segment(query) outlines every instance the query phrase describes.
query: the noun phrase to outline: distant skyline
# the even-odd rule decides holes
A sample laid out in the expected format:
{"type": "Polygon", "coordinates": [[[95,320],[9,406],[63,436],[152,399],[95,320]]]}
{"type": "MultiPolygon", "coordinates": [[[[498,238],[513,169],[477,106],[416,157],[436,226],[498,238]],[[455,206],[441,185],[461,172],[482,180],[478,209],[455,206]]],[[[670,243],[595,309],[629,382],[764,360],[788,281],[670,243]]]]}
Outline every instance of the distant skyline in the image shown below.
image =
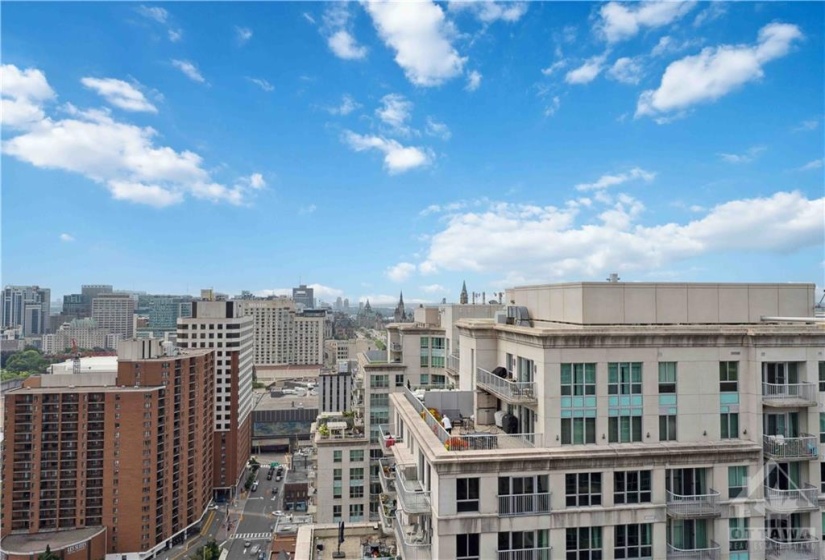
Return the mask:
{"type": "Polygon", "coordinates": [[[223,293],[288,293],[301,282],[315,286],[317,299],[393,305],[402,289],[406,303],[457,301],[463,280],[471,291],[493,293],[516,285],[570,281],[602,281],[614,271],[625,281],[744,282],[814,282],[825,287],[825,222],[823,104],[825,97],[825,5],[817,2],[421,3],[7,3],[2,20],[2,284],[41,284],[55,296],[79,292],[81,284],[104,283],[126,290],[195,295],[209,286],[223,293]]]}

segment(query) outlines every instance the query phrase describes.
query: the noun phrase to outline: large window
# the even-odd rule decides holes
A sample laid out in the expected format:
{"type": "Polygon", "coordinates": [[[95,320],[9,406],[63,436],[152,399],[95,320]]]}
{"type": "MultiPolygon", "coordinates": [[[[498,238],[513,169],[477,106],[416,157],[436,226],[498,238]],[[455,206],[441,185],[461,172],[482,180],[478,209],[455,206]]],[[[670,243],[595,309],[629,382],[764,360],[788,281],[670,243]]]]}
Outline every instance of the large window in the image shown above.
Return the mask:
{"type": "Polygon", "coordinates": [[[825,392],[825,361],[818,362],[819,382],[819,392],[825,392]]]}
{"type": "Polygon", "coordinates": [[[364,486],[350,486],[350,499],[363,498],[364,496],[364,486]]]}
{"type": "Polygon", "coordinates": [[[575,396],[596,395],[596,364],[592,363],[586,364],[561,364],[561,396],[575,396]]]}
{"type": "Polygon", "coordinates": [[[498,550],[500,559],[513,560],[528,558],[535,560],[549,560],[550,556],[550,551],[548,534],[548,530],[540,530],[536,531],[524,531],[502,532],[498,532],[498,550]]]}
{"type": "Polygon", "coordinates": [[[612,395],[638,395],[642,394],[642,363],[608,363],[608,392],[612,395]]]}
{"type": "Polygon", "coordinates": [[[602,504],[601,493],[601,473],[575,473],[573,474],[566,474],[565,480],[566,498],[566,506],[570,507],[593,506],[602,504]]]}
{"type": "Polygon", "coordinates": [[[462,534],[456,535],[456,555],[457,560],[480,560],[480,535],[476,533],[469,534],[462,534]]]}
{"type": "Polygon", "coordinates": [[[719,362],[720,378],[720,392],[738,392],[738,362],[734,361],[730,361],[728,362],[719,362]]]}
{"type": "Polygon", "coordinates": [[[340,505],[333,505],[333,522],[338,522],[342,521],[342,506],[340,505]]]}
{"type": "Polygon", "coordinates": [[[358,468],[350,468],[350,482],[355,481],[364,481],[364,469],[360,467],[358,468]]]}
{"type": "Polygon", "coordinates": [[[676,388],[677,384],[676,377],[676,362],[659,362],[659,394],[669,394],[677,392],[676,388]]]}
{"type": "MultiPolygon", "coordinates": [[[[731,552],[746,551],[748,550],[748,534],[749,518],[729,518],[729,542],[730,544],[729,549],[731,552]]],[[[735,557],[732,553],[731,558],[735,557]]],[[[747,558],[747,556],[742,557],[747,558]]]]}
{"type": "Polygon", "coordinates": [[[610,417],[608,421],[608,438],[610,443],[642,442],[642,416],[622,416],[620,417],[610,417]]]}
{"type": "Polygon", "coordinates": [[[364,504],[350,504],[349,508],[349,512],[350,522],[354,522],[363,521],[364,517],[364,504]]]}
{"type": "Polygon", "coordinates": [[[677,415],[659,415],[659,441],[677,441],[677,415]]]}
{"type": "Polygon", "coordinates": [[[747,466],[730,466],[728,469],[728,476],[729,498],[734,499],[732,498],[746,497],[748,489],[748,470],[747,466]]]}
{"type": "Polygon", "coordinates": [[[620,525],[615,527],[615,559],[623,559],[652,558],[652,535],[651,524],[630,524],[628,525],[620,525]]]}
{"type": "Polygon", "coordinates": [[[360,450],[350,450],[349,456],[350,462],[362,462],[364,459],[364,450],[362,449],[360,450]]]}
{"type": "Polygon", "coordinates": [[[456,495],[457,497],[457,512],[475,512],[479,511],[479,478],[459,478],[456,483],[457,487],[456,495]]]}
{"type": "Polygon", "coordinates": [[[337,450],[333,451],[333,461],[334,463],[338,463],[342,462],[342,451],[340,450],[337,450]]]}
{"type": "Polygon", "coordinates": [[[721,437],[723,439],[737,439],[739,436],[739,413],[720,413],[721,437]]]}
{"type": "Polygon", "coordinates": [[[389,378],[388,374],[375,374],[371,376],[371,386],[374,388],[389,388],[389,378]]]}
{"type": "Polygon", "coordinates": [[[563,418],[561,422],[562,431],[561,438],[561,444],[591,444],[596,442],[596,418],[563,418]]]}
{"type": "Polygon", "coordinates": [[[580,527],[566,529],[566,560],[602,560],[602,538],[601,527],[580,527]]]}
{"type": "Polygon", "coordinates": [[[618,505],[621,504],[630,504],[647,503],[651,502],[651,471],[647,470],[643,471],[636,471],[614,472],[614,503],[618,505]]]}

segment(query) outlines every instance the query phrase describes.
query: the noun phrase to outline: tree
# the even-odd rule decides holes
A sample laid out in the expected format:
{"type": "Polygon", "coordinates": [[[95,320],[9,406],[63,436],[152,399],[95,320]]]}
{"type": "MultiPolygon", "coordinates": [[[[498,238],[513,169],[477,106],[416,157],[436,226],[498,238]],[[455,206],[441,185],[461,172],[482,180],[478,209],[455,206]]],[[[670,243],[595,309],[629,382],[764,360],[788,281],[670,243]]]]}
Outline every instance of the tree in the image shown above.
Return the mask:
{"type": "Polygon", "coordinates": [[[38,560],[60,560],[60,557],[52,552],[49,545],[47,545],[45,552],[40,554],[38,557],[38,560]]]}
{"type": "Polygon", "coordinates": [[[51,362],[43,356],[41,352],[33,348],[29,348],[23,351],[14,354],[6,361],[5,370],[10,373],[31,375],[34,374],[44,373],[51,362]]]}

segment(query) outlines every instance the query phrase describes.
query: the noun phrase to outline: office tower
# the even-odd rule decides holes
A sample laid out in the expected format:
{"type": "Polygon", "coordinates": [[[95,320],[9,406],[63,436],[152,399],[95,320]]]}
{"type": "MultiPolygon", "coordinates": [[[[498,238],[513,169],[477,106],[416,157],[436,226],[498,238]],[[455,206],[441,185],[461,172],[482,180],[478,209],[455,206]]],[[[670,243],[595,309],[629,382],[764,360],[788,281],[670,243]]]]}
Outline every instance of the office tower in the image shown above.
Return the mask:
{"type": "Polygon", "coordinates": [[[315,308],[314,289],[303,284],[300,284],[298,288],[292,288],[292,298],[298,308],[311,309],[315,308]]]}
{"type": "Polygon", "coordinates": [[[215,431],[214,450],[213,483],[217,498],[222,500],[231,497],[251,451],[251,434],[253,347],[253,317],[243,315],[239,302],[227,301],[197,301],[192,303],[192,318],[178,318],[177,343],[181,348],[211,348],[216,354],[216,377],[214,403],[214,425],[215,431]]]}
{"type": "Polygon", "coordinates": [[[112,333],[120,334],[127,339],[134,337],[134,313],[136,306],[135,299],[128,294],[112,293],[101,293],[92,299],[92,317],[99,328],[107,329],[112,333]]]}
{"type": "Polygon", "coordinates": [[[21,327],[23,336],[29,336],[47,334],[49,327],[51,301],[49,289],[36,286],[6,286],[3,292],[3,301],[1,322],[3,328],[21,327]]]}
{"type": "Polygon", "coordinates": [[[457,359],[448,361],[448,369],[456,368],[461,391],[404,390],[389,396],[391,416],[384,443],[387,467],[382,489],[397,506],[392,529],[404,560],[423,558],[551,558],[588,558],[685,558],[754,559],[821,558],[823,469],[821,459],[821,411],[825,397],[825,330],[813,321],[813,284],[629,284],[610,282],[519,287],[507,291],[506,300],[515,302],[493,320],[459,319],[456,324],[459,339],[457,359]],[[442,416],[450,417],[452,428],[446,431],[442,416]]]}
{"type": "Polygon", "coordinates": [[[63,296],[63,307],[62,314],[70,320],[87,318],[91,316],[91,300],[86,301],[83,294],[69,294],[63,296]]]}
{"type": "Polygon", "coordinates": [[[298,311],[294,302],[286,297],[235,301],[241,314],[253,318],[254,332],[254,364],[259,365],[319,365],[323,363],[327,316],[326,310],[310,310],[298,311]]]}
{"type": "Polygon", "coordinates": [[[140,297],[140,305],[148,317],[148,323],[147,328],[152,331],[154,336],[162,336],[163,333],[175,331],[177,327],[177,319],[181,317],[186,318],[191,316],[192,303],[193,299],[191,296],[156,295],[146,295],[140,297]]]}
{"type": "Polygon", "coordinates": [[[319,409],[320,413],[352,411],[352,391],[353,379],[351,370],[355,368],[355,364],[345,360],[339,360],[337,364],[335,372],[324,372],[318,377],[319,387],[319,397],[320,402],[319,409]]]}
{"type": "Polygon", "coordinates": [[[101,295],[113,293],[113,285],[104,285],[81,285],[81,294],[90,307],[93,299],[101,295]]]}
{"type": "Polygon", "coordinates": [[[331,324],[328,320],[326,310],[306,309],[295,316],[293,337],[294,343],[294,353],[291,363],[301,365],[323,365],[324,347],[324,342],[328,335],[331,324]]]}
{"type": "Polygon", "coordinates": [[[208,348],[179,352],[170,345],[164,350],[158,340],[127,341],[121,349],[116,373],[46,375],[27,378],[22,387],[5,393],[5,451],[3,458],[3,539],[0,545],[5,557],[15,559],[42,552],[47,543],[61,557],[82,550],[84,557],[101,558],[106,554],[151,556],[200,520],[212,496],[212,403],[214,384],[214,355],[208,348]]]}

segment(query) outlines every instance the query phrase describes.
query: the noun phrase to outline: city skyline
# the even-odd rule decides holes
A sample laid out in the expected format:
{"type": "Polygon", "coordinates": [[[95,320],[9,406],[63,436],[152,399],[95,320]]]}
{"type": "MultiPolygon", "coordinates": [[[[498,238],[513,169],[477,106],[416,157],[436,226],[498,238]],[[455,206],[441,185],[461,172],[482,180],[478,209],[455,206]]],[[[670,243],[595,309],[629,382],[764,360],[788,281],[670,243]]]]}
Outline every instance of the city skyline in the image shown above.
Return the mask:
{"type": "Polygon", "coordinates": [[[823,287],[823,32],[824,5],[817,3],[486,4],[380,3],[358,4],[9,4],[3,17],[3,284],[47,286],[54,297],[78,292],[81,284],[102,283],[159,294],[195,294],[208,286],[228,294],[287,295],[302,282],[314,288],[316,298],[333,304],[338,297],[392,307],[402,290],[406,303],[457,301],[463,280],[470,291],[490,293],[517,285],[566,281],[601,281],[614,271],[625,281],[814,282],[823,287]]]}

